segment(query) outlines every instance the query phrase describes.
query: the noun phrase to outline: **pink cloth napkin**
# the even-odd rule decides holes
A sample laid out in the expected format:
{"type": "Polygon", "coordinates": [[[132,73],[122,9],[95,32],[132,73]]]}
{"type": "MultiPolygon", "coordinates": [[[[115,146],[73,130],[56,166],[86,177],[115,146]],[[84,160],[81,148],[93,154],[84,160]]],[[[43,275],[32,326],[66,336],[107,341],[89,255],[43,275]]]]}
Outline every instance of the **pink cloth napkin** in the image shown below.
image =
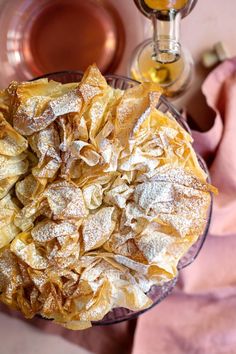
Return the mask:
{"type": "Polygon", "coordinates": [[[225,62],[215,69],[207,78],[202,88],[208,104],[216,113],[214,124],[210,131],[203,133],[194,132],[195,148],[207,159],[211,159],[210,171],[213,184],[219,188],[219,194],[214,201],[214,208],[210,232],[205,244],[197,260],[190,266],[181,272],[180,288],[158,306],[139,318],[136,330],[132,354],[236,354],[236,258],[235,254],[236,248],[236,58],[225,62]]]}
{"type": "MultiPolygon", "coordinates": [[[[81,346],[97,354],[221,354],[236,354],[236,259],[235,255],[236,245],[236,58],[222,64],[211,73],[205,82],[202,89],[208,104],[215,112],[215,120],[211,130],[205,133],[194,132],[195,148],[210,162],[211,182],[219,188],[219,196],[215,197],[214,209],[210,233],[202,250],[196,261],[182,272],[177,290],[160,304],[140,317],[137,322],[131,321],[107,327],[92,328],[81,332],[75,332],[67,330],[55,325],[48,321],[38,319],[28,322],[46,332],[57,334],[78,345],[78,354],[81,346]]],[[[49,347],[47,353],[51,353],[49,347]]]]}

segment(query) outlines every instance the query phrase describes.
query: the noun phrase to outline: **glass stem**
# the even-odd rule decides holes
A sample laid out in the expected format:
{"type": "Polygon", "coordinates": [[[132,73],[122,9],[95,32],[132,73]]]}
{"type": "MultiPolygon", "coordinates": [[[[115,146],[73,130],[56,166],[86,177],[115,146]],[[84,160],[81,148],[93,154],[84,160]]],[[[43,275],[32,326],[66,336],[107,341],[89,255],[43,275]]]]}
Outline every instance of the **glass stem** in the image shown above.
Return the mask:
{"type": "Polygon", "coordinates": [[[179,41],[180,25],[181,13],[174,10],[170,10],[168,11],[159,11],[152,14],[151,18],[153,26],[153,53],[152,58],[156,61],[162,63],[169,63],[174,62],[178,60],[180,56],[181,47],[179,41]]]}

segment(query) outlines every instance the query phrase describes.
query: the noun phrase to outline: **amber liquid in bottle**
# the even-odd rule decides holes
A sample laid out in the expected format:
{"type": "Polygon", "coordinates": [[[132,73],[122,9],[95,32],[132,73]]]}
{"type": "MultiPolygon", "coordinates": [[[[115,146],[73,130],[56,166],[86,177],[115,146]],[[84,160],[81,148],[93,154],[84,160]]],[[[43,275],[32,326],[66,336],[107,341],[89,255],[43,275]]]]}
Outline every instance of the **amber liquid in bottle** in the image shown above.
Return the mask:
{"type": "Polygon", "coordinates": [[[180,10],[185,7],[188,2],[188,0],[142,0],[146,6],[148,6],[150,9],[160,11],[167,11],[171,9],[178,10],[180,10]]]}
{"type": "Polygon", "coordinates": [[[150,47],[141,53],[139,60],[139,68],[142,75],[143,79],[141,79],[140,74],[134,70],[130,73],[132,74],[132,78],[139,81],[143,81],[144,78],[146,81],[150,81],[158,83],[162,85],[167,85],[176,80],[181,73],[183,69],[183,63],[181,58],[177,61],[173,63],[169,64],[165,64],[159,63],[153,60],[152,60],[150,47]]]}
{"type": "Polygon", "coordinates": [[[162,87],[166,96],[172,97],[175,96],[175,92],[172,92],[171,85],[178,80],[182,73],[184,69],[184,63],[182,58],[173,63],[165,64],[159,63],[152,59],[152,48],[149,44],[140,54],[138,60],[138,71],[136,65],[131,65],[131,77],[136,80],[141,82],[144,81],[151,81],[160,84],[162,87]]]}

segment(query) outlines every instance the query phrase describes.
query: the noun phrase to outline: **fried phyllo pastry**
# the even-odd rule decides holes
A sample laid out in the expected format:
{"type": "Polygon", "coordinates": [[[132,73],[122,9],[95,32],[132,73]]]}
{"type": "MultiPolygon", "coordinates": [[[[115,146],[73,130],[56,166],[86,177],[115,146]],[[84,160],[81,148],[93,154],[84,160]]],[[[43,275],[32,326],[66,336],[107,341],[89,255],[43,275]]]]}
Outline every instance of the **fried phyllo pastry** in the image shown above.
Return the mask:
{"type": "Polygon", "coordinates": [[[13,83],[10,87],[9,91],[11,91],[14,99],[12,99],[13,103],[13,125],[16,130],[23,135],[27,136],[44,129],[54,121],[58,117],[71,112],[78,112],[81,107],[81,99],[77,91],[78,83],[66,84],[63,85],[59,83],[45,79],[41,79],[34,81],[20,83],[22,84],[13,83]]]}
{"type": "Polygon", "coordinates": [[[9,194],[0,200],[0,249],[10,244],[11,241],[18,235],[19,231],[19,229],[15,226],[14,221],[14,216],[18,213],[19,209],[17,205],[11,196],[9,194]]]}
{"type": "Polygon", "coordinates": [[[28,146],[27,140],[22,136],[7,122],[2,113],[0,113],[0,199],[4,197],[14,185],[20,176],[26,173],[28,169],[28,163],[26,150],[28,146]]]}
{"type": "Polygon", "coordinates": [[[10,102],[10,96],[8,92],[8,90],[0,90],[0,111],[3,115],[6,120],[11,123],[12,123],[11,119],[11,115],[10,108],[11,107],[10,102]]]}
{"type": "Polygon", "coordinates": [[[156,106],[160,97],[160,90],[152,83],[143,83],[125,91],[111,88],[95,66],[90,66],[80,83],[63,84],[45,79],[30,82],[14,83],[0,95],[0,125],[0,269],[0,300],[10,306],[21,311],[28,319],[38,314],[71,329],[82,329],[90,327],[92,322],[101,320],[108,312],[117,307],[123,307],[136,311],[148,308],[152,302],[147,293],[153,285],[160,286],[177,276],[178,262],[202,233],[206,224],[211,197],[210,193],[217,190],[206,182],[207,176],[199,165],[197,157],[192,147],[192,138],[172,117],[157,110],[156,106]]]}

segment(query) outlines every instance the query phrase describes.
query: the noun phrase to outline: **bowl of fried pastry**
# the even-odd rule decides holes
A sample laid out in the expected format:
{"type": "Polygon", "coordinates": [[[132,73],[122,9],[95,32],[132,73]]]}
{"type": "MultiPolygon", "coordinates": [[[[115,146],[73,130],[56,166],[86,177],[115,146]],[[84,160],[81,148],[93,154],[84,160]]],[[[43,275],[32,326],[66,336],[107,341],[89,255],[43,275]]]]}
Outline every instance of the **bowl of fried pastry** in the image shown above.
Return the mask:
{"type": "Polygon", "coordinates": [[[204,242],[209,224],[212,205],[212,195],[216,190],[209,182],[209,178],[205,164],[192,148],[192,138],[187,125],[175,109],[162,96],[158,86],[152,83],[138,83],[122,77],[103,77],[96,66],[92,64],[83,75],[75,72],[56,73],[30,82],[13,82],[0,94],[0,301],[23,314],[28,319],[39,316],[71,329],[85,329],[93,325],[114,323],[135,317],[161,301],[173,289],[182,268],[193,261],[204,242]]]}

